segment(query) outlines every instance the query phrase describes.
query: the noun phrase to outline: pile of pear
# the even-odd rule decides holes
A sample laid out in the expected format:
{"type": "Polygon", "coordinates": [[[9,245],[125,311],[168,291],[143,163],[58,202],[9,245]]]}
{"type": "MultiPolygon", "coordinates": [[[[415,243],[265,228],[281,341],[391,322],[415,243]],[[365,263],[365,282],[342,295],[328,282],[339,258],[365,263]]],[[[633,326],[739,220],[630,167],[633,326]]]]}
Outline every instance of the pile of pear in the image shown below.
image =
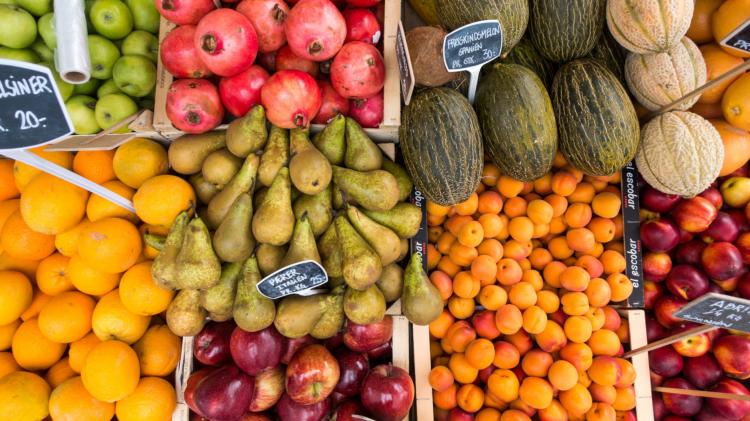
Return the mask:
{"type": "Polygon", "coordinates": [[[170,329],[179,336],[193,336],[202,329],[207,320],[222,321],[233,319],[240,328],[254,333],[273,324],[281,334],[293,339],[309,335],[321,340],[335,336],[347,321],[364,325],[381,321],[389,304],[401,299],[402,313],[416,324],[427,325],[441,313],[444,303],[424,271],[420,253],[415,253],[406,265],[410,239],[416,235],[422,223],[422,210],[407,201],[414,187],[405,169],[385,156],[356,121],[340,115],[331,120],[325,129],[311,138],[308,129],[285,130],[268,124],[263,107],[257,105],[244,117],[234,120],[225,131],[183,136],[171,143],[168,154],[171,168],[193,184],[199,203],[178,216],[164,239],[147,235],[146,242],[161,250],[152,267],[152,276],[161,287],[179,291],[165,315],[170,329]],[[322,265],[330,278],[320,294],[307,296],[293,295],[274,301],[259,293],[257,283],[279,269],[304,260],[314,260],[322,265]]]}

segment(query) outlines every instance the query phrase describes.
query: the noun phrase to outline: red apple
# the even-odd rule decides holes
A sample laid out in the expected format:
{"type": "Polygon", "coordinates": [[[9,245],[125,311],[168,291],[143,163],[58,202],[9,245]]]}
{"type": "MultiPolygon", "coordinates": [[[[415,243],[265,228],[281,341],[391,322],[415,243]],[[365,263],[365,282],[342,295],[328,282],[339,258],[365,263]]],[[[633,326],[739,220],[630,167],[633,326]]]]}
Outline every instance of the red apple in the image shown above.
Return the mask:
{"type": "Polygon", "coordinates": [[[702,197],[695,197],[681,201],[677,206],[672,213],[674,219],[678,226],[691,233],[703,232],[707,229],[717,216],[718,212],[713,203],[702,197]]]}
{"type": "Polygon", "coordinates": [[[365,379],[362,388],[361,397],[362,405],[371,412],[378,414],[378,419],[384,421],[394,421],[403,419],[409,412],[414,399],[414,384],[408,373],[404,369],[388,364],[378,366],[372,369],[365,379]]]}
{"type": "MultiPolygon", "coordinates": [[[[724,417],[729,420],[739,420],[750,413],[750,402],[738,400],[716,399],[708,399],[708,404],[713,411],[717,414],[724,417]]],[[[750,396],[750,391],[741,383],[735,380],[726,378],[719,381],[712,390],[716,392],[720,392],[746,396],[750,396]]]]}
{"type": "Polygon", "coordinates": [[[723,198],[720,191],[715,187],[710,187],[698,195],[699,197],[703,197],[711,202],[717,210],[720,210],[723,204],[723,198]]]}
{"type": "Polygon", "coordinates": [[[714,347],[713,349],[714,355],[724,372],[733,377],[742,379],[746,379],[750,377],[750,351],[750,338],[739,335],[726,335],[714,341],[714,347]]]}
{"type": "Polygon", "coordinates": [[[652,251],[659,252],[669,251],[678,245],[680,238],[680,234],[678,228],[673,222],[668,219],[659,219],[644,222],[640,228],[640,233],[642,242],[645,247],[652,251]]]}
{"type": "Polygon", "coordinates": [[[723,376],[723,371],[714,357],[709,353],[697,357],[685,359],[683,373],[686,379],[695,385],[700,389],[705,390],[717,382],[723,376]]]}
{"type": "Polygon", "coordinates": [[[652,316],[647,314],[646,319],[646,324],[647,338],[648,342],[652,342],[662,338],[666,337],[668,331],[652,316]]]}
{"type": "Polygon", "coordinates": [[[704,334],[695,335],[681,340],[673,344],[672,347],[681,355],[685,357],[697,357],[707,354],[711,349],[711,341],[708,335],[704,334]]]}
{"type": "Polygon", "coordinates": [[[708,291],[709,281],[707,277],[698,269],[692,266],[683,264],[674,267],[668,276],[665,283],[670,292],[686,300],[692,300],[704,294],[708,291]]]}
{"type": "Polygon", "coordinates": [[[658,283],[646,280],[644,283],[644,308],[648,310],[653,309],[656,302],[663,294],[664,290],[662,283],[658,283]]]}
{"type": "Polygon", "coordinates": [[[312,344],[317,342],[311,335],[307,335],[302,337],[293,339],[288,338],[284,338],[282,349],[281,363],[288,365],[295,353],[301,348],[307,345],[312,344]]]}
{"type": "Polygon", "coordinates": [[[346,325],[346,329],[344,335],[344,344],[350,349],[356,352],[367,352],[391,340],[393,332],[393,322],[391,316],[385,316],[382,321],[365,325],[358,324],[348,321],[346,325]]]}
{"type": "MultiPolygon", "coordinates": [[[[694,396],[671,394],[664,393],[662,396],[666,408],[674,415],[686,417],[691,417],[695,415],[701,410],[702,404],[702,398],[694,396]]],[[[675,377],[664,382],[662,386],[674,388],[695,390],[697,388],[685,379],[679,377],[675,377]]]]}
{"type": "Polygon", "coordinates": [[[213,322],[208,322],[198,335],[195,336],[194,340],[193,353],[196,359],[203,364],[213,366],[218,366],[231,358],[230,347],[230,337],[235,327],[233,320],[219,323],[213,322]]]}
{"type": "Polygon", "coordinates": [[[745,264],[750,264],[750,232],[745,232],[739,236],[734,244],[739,251],[745,264]]]}
{"type": "Polygon", "coordinates": [[[300,349],[293,357],[286,371],[286,391],[293,400],[303,405],[311,405],[326,400],[338,383],[340,376],[339,364],[333,356],[323,345],[313,344],[300,349]]]}
{"type": "Polygon", "coordinates": [[[654,387],[659,386],[664,382],[665,378],[666,377],[660,376],[652,371],[649,372],[650,376],[650,382],[653,388],[654,387]]]}
{"type": "Polygon", "coordinates": [[[362,421],[359,417],[355,418],[354,415],[364,416],[370,418],[370,416],[360,402],[352,400],[345,400],[338,405],[332,415],[330,421],[362,421]]]}
{"type": "Polygon", "coordinates": [[[726,242],[716,242],[718,243],[709,244],[703,252],[701,256],[701,262],[703,267],[706,272],[712,279],[721,280],[725,280],[739,276],[744,272],[744,267],[741,255],[739,251],[733,244],[726,242]]]}
{"type": "Polygon", "coordinates": [[[646,186],[641,193],[640,202],[643,207],[652,211],[662,213],[667,213],[673,209],[681,199],[680,196],[663,193],[649,186],[646,186]]]}
{"type": "Polygon", "coordinates": [[[276,410],[280,421],[319,421],[324,419],[330,410],[331,405],[329,400],[325,399],[315,404],[309,405],[304,405],[295,401],[286,393],[284,393],[276,406],[276,410]]]}
{"type": "Polygon", "coordinates": [[[679,235],[680,235],[679,244],[683,244],[690,241],[694,238],[695,235],[683,229],[678,227],[679,235]]]}
{"type": "Polygon", "coordinates": [[[667,346],[655,349],[649,352],[649,359],[650,369],[657,374],[664,377],[672,377],[677,375],[683,370],[683,357],[671,347],[667,346]]]}
{"type": "Polygon", "coordinates": [[[726,421],[726,418],[717,414],[712,410],[711,410],[710,406],[704,406],[696,417],[696,421],[726,421]]]}
{"type": "Polygon", "coordinates": [[[261,412],[272,408],[278,401],[284,392],[285,380],[285,374],[281,365],[273,368],[263,371],[255,377],[254,393],[248,410],[252,412],[261,412]]]}
{"type": "Polygon", "coordinates": [[[643,257],[643,267],[644,279],[656,282],[664,280],[669,273],[672,267],[672,261],[669,254],[661,252],[647,252],[643,257]]]}
{"type": "Polygon", "coordinates": [[[654,393],[652,396],[652,404],[654,416],[654,420],[660,420],[668,414],[668,410],[666,408],[662,399],[661,394],[654,393]]]}
{"type": "Polygon", "coordinates": [[[459,408],[453,408],[448,415],[448,421],[472,421],[475,419],[474,414],[466,412],[459,408]]]}
{"type": "Polygon", "coordinates": [[[333,336],[325,340],[323,344],[327,348],[332,351],[342,346],[344,343],[343,341],[344,331],[339,331],[333,336]]]}
{"type": "Polygon", "coordinates": [[[741,233],[746,232],[750,229],[750,223],[747,218],[744,212],[738,209],[729,209],[725,211],[733,220],[741,233]]]}
{"type": "Polygon", "coordinates": [[[350,350],[344,348],[338,350],[335,355],[340,368],[340,375],[339,380],[334,390],[348,397],[352,397],[358,395],[361,389],[362,384],[370,368],[368,354],[360,353],[356,353],[350,350]]]}
{"type": "Polygon", "coordinates": [[[656,318],[664,327],[671,328],[678,325],[683,322],[672,315],[682,307],[688,302],[678,297],[666,295],[657,300],[654,309],[654,313],[656,318]]]}
{"type": "Polygon", "coordinates": [[[736,170],[730,174],[727,175],[727,177],[747,177],[750,173],[750,167],[746,164],[736,170]]]}
{"type": "Polygon", "coordinates": [[[739,228],[732,217],[727,213],[723,212],[719,212],[715,220],[711,224],[706,231],[701,234],[704,241],[709,242],[719,241],[720,242],[734,242],[737,238],[739,234],[739,228]]]}
{"type": "Polygon", "coordinates": [[[245,373],[235,366],[227,365],[217,369],[207,376],[196,386],[194,399],[200,413],[210,419],[232,420],[241,417],[247,410],[253,396],[254,382],[253,378],[245,373]]]}
{"type": "Polygon", "coordinates": [[[675,254],[675,258],[677,262],[682,263],[696,265],[700,265],[700,261],[703,250],[707,247],[706,243],[696,240],[692,240],[679,246],[675,254]]]}
{"type": "Polygon", "coordinates": [[[372,363],[383,359],[392,360],[392,343],[389,341],[367,352],[368,357],[372,363]]]}
{"type": "Polygon", "coordinates": [[[195,390],[198,384],[207,376],[212,373],[216,369],[213,367],[206,367],[194,372],[190,375],[186,384],[186,387],[183,395],[185,402],[192,411],[198,413],[200,416],[200,412],[198,409],[194,399],[195,395],[195,390]]]}
{"type": "Polygon", "coordinates": [[[257,332],[247,332],[237,327],[232,334],[230,342],[232,356],[237,366],[250,375],[257,375],[262,371],[277,366],[280,362],[283,347],[284,337],[272,326],[257,332]]]}

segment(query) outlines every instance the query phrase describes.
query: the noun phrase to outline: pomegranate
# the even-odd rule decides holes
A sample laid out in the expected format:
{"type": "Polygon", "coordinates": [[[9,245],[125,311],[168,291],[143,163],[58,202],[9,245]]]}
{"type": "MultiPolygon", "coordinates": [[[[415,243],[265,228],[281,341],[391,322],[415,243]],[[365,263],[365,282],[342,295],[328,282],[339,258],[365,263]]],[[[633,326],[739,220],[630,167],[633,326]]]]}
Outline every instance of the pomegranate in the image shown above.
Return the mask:
{"type": "Polygon", "coordinates": [[[160,57],[167,71],[175,77],[180,78],[201,78],[211,76],[211,73],[207,66],[198,57],[194,42],[194,36],[196,28],[194,25],[186,25],[177,27],[167,34],[160,47],[160,57]]]}
{"type": "Polygon", "coordinates": [[[243,116],[254,106],[260,103],[260,95],[261,89],[269,77],[269,73],[264,69],[257,65],[253,65],[249,69],[234,76],[220,79],[219,88],[219,92],[222,102],[229,113],[237,117],[243,116]]]}
{"type": "Polygon", "coordinates": [[[321,92],[314,78],[307,73],[297,70],[282,70],[271,76],[261,90],[261,102],[265,109],[267,117],[271,123],[279,127],[290,129],[307,127],[318,112],[322,104],[321,92]]]}
{"type": "Polygon", "coordinates": [[[346,36],[346,22],[337,7],[329,0],[300,0],[291,10],[285,23],[285,31],[288,43],[294,53],[300,57],[315,61],[326,61],[338,53],[344,43],[346,36]]]}
{"type": "Polygon", "coordinates": [[[275,58],[275,67],[277,71],[282,70],[298,70],[306,72],[315,78],[317,77],[320,71],[319,63],[297,56],[287,44],[277,51],[275,58]]]}
{"type": "Polygon", "coordinates": [[[258,42],[255,30],[249,20],[242,14],[231,9],[222,8],[211,12],[204,17],[197,26],[194,41],[199,57],[213,73],[224,77],[236,75],[250,67],[253,63],[256,57],[258,49],[258,42]]]}
{"type": "Polygon", "coordinates": [[[238,5],[236,10],[249,19],[255,29],[258,37],[259,51],[265,53],[271,52],[277,50],[286,43],[286,36],[284,30],[284,23],[290,10],[287,4],[282,0],[244,0],[238,5]]]}
{"type": "Polygon", "coordinates": [[[329,81],[325,80],[319,80],[318,83],[322,93],[322,104],[319,112],[313,121],[316,124],[326,124],[334,117],[339,114],[341,114],[345,116],[349,114],[349,101],[338,94],[329,81]]]}
{"type": "Polygon", "coordinates": [[[383,120],[384,108],[384,95],[382,91],[381,92],[369,98],[363,99],[354,99],[350,101],[350,117],[359,123],[362,127],[369,128],[377,128],[383,120]]]}
{"type": "Polygon", "coordinates": [[[347,28],[346,42],[356,41],[360,41],[376,45],[379,43],[381,36],[381,28],[377,18],[370,10],[359,8],[352,8],[343,10],[343,15],[345,19],[347,28]]]}
{"type": "Polygon", "coordinates": [[[264,68],[266,70],[271,73],[275,72],[276,68],[275,59],[276,61],[276,52],[269,53],[260,53],[257,58],[257,64],[264,68]]]}
{"type": "Polygon", "coordinates": [[[179,25],[194,25],[198,23],[200,19],[215,8],[214,0],[154,0],[154,3],[160,14],[169,21],[179,25]]]}
{"type": "Polygon", "coordinates": [[[331,81],[334,87],[343,97],[361,99],[372,97],[383,89],[385,77],[385,66],[380,52],[372,45],[364,42],[356,41],[345,44],[331,65],[331,81]]]}
{"type": "Polygon", "coordinates": [[[175,127],[185,132],[194,134],[207,132],[219,125],[223,118],[224,112],[217,89],[210,81],[203,79],[181,79],[173,82],[168,91],[167,96],[166,110],[168,117],[175,127]]]}
{"type": "Polygon", "coordinates": [[[374,7],[378,5],[383,1],[381,0],[346,0],[346,2],[349,6],[356,7],[366,8],[370,7],[374,7]]]}

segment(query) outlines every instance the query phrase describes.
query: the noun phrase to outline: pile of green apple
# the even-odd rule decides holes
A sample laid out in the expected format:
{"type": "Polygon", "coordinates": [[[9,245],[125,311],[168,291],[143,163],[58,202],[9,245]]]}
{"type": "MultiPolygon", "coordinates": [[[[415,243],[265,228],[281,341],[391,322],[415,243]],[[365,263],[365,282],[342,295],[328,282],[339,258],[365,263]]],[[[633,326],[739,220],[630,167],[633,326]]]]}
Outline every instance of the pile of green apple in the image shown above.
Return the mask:
{"type": "Polygon", "coordinates": [[[152,108],[156,79],[156,65],[159,43],[157,38],[160,16],[152,0],[85,0],[88,35],[88,46],[91,63],[91,79],[83,84],[73,85],[62,81],[54,67],[54,51],[57,45],[53,7],[53,0],[0,0],[0,58],[41,64],[51,68],[77,134],[93,134],[110,127],[143,108],[152,108]]]}

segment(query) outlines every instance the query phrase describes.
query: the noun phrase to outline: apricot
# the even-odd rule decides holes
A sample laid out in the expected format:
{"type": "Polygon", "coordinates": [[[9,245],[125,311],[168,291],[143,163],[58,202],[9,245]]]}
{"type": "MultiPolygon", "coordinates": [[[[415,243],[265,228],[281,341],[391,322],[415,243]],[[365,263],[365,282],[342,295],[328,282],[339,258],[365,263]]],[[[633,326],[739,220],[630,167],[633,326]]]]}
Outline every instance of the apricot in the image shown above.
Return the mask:
{"type": "Polygon", "coordinates": [[[593,332],[588,342],[587,342],[592,351],[595,356],[603,355],[608,356],[614,356],[619,353],[621,346],[620,340],[615,332],[606,329],[602,329],[593,332]]]}
{"type": "Polygon", "coordinates": [[[616,358],[616,361],[620,367],[621,373],[620,377],[618,381],[615,385],[615,387],[620,388],[627,387],[633,385],[635,381],[636,377],[636,373],[634,368],[631,362],[625,359],[621,358],[616,358]]]}
{"type": "Polygon", "coordinates": [[[627,299],[631,294],[633,290],[633,286],[629,278],[625,275],[620,273],[615,273],[617,274],[612,274],[607,277],[607,283],[609,284],[611,291],[611,300],[614,302],[619,302],[627,299]]]}
{"type": "Polygon", "coordinates": [[[593,232],[586,228],[576,228],[569,230],[566,234],[566,239],[569,247],[576,252],[587,252],[594,249],[597,243],[593,232]]]}
{"type": "Polygon", "coordinates": [[[504,256],[520,262],[522,260],[526,258],[530,255],[533,248],[532,243],[529,241],[531,240],[521,241],[513,239],[506,242],[504,246],[504,256]]]}
{"type": "Polygon", "coordinates": [[[583,255],[576,260],[576,266],[580,267],[584,269],[588,272],[591,279],[596,278],[602,275],[603,271],[603,266],[599,260],[596,257],[588,255],[583,255]]]}
{"type": "Polygon", "coordinates": [[[474,313],[475,307],[475,302],[473,298],[465,298],[454,295],[448,301],[448,308],[453,316],[459,319],[466,319],[470,317],[474,313]]]}
{"type": "Polygon", "coordinates": [[[522,360],[521,365],[524,373],[529,376],[542,377],[546,377],[550,366],[553,364],[554,360],[551,354],[538,349],[532,349],[525,354],[522,360]]]}
{"type": "Polygon", "coordinates": [[[496,262],[492,256],[480,255],[471,263],[471,274],[475,279],[479,280],[482,286],[494,284],[496,279],[496,275],[497,269],[496,262]]]}
{"type": "Polygon", "coordinates": [[[561,286],[570,291],[581,292],[586,290],[590,282],[591,277],[585,269],[577,266],[572,266],[565,269],[560,275],[559,279],[561,286]]]}
{"type": "Polygon", "coordinates": [[[613,386],[605,386],[594,383],[589,386],[589,390],[591,394],[594,401],[609,404],[611,405],[615,400],[616,398],[616,388],[613,386]]]}
{"type": "Polygon", "coordinates": [[[585,291],[589,304],[595,307],[604,307],[610,302],[611,296],[611,289],[608,282],[601,278],[595,278],[590,281],[588,286],[585,291]]]}
{"type": "Polygon", "coordinates": [[[501,418],[501,412],[497,409],[491,407],[487,407],[487,395],[485,392],[485,408],[478,412],[475,417],[473,421],[499,421],[501,418]]]}
{"type": "Polygon", "coordinates": [[[602,253],[600,260],[603,265],[605,274],[609,275],[624,272],[626,265],[626,261],[622,254],[616,251],[609,249],[602,253]]]}
{"type": "Polygon", "coordinates": [[[558,360],[551,365],[547,375],[551,384],[558,390],[563,391],[571,389],[574,385],[578,384],[578,372],[574,366],[571,363],[564,360],[558,360]]]}
{"type": "Polygon", "coordinates": [[[530,201],[527,206],[527,215],[531,221],[535,224],[549,224],[554,216],[554,208],[548,201],[538,199],[530,201]]]}
{"type": "Polygon", "coordinates": [[[531,418],[525,413],[518,410],[513,409],[504,411],[499,421],[531,421],[531,418]]]}
{"type": "Polygon", "coordinates": [[[609,404],[603,403],[595,403],[587,413],[586,416],[586,421],[616,421],[616,412],[614,408],[609,404]]]}
{"type": "Polygon", "coordinates": [[[565,409],[559,401],[553,399],[551,403],[547,408],[541,409],[538,412],[538,416],[540,421],[568,421],[568,415],[565,409]]]}
{"type": "Polygon", "coordinates": [[[528,377],[523,380],[519,389],[519,396],[522,401],[534,409],[541,409],[546,408],[551,404],[553,397],[553,388],[546,380],[536,377],[528,377]]]}
{"type": "Polygon", "coordinates": [[[544,329],[541,333],[536,334],[535,338],[538,346],[545,352],[553,353],[562,349],[567,343],[567,338],[562,327],[556,322],[552,320],[548,320],[544,329]]]}
{"type": "Polygon", "coordinates": [[[569,172],[565,171],[560,171],[553,174],[551,180],[551,188],[554,193],[561,196],[569,196],[574,192],[578,182],[575,176],[569,172]]]}
{"type": "Polygon", "coordinates": [[[621,375],[621,369],[615,358],[606,356],[596,356],[593,360],[591,365],[587,371],[588,375],[593,382],[601,385],[610,386],[614,386],[618,381],[621,375]]]}
{"type": "Polygon", "coordinates": [[[468,362],[463,353],[453,353],[450,357],[448,366],[453,374],[454,378],[458,383],[467,384],[473,383],[476,379],[478,375],[478,370],[468,362]]]}
{"type": "Polygon", "coordinates": [[[496,338],[501,334],[495,322],[495,312],[490,310],[484,310],[474,314],[472,318],[472,325],[476,331],[477,335],[480,337],[492,340],[496,338]]]}
{"type": "Polygon", "coordinates": [[[609,306],[601,308],[605,315],[605,322],[603,326],[604,329],[615,331],[622,325],[621,318],[618,312],[613,308],[609,306]]]}
{"type": "Polygon", "coordinates": [[[592,199],[591,206],[594,213],[598,216],[606,218],[614,218],[620,212],[621,206],[621,199],[617,194],[607,191],[599,193],[592,199]]]}
{"type": "Polygon", "coordinates": [[[591,208],[588,204],[580,203],[572,203],[565,212],[564,216],[566,224],[571,228],[583,228],[592,220],[592,212],[591,208]]]}
{"type": "Polygon", "coordinates": [[[478,206],[477,211],[482,214],[499,214],[502,210],[503,205],[503,201],[502,197],[498,192],[490,190],[482,193],[478,196],[478,206]]]}
{"type": "Polygon", "coordinates": [[[550,252],[554,258],[560,260],[564,260],[574,255],[574,251],[568,245],[566,237],[562,236],[551,238],[548,243],[548,248],[550,252]]]}
{"type": "Polygon", "coordinates": [[[558,397],[562,405],[568,412],[571,416],[582,416],[590,410],[593,404],[591,395],[585,386],[577,384],[570,389],[559,393],[558,397]]]}
{"type": "Polygon", "coordinates": [[[509,218],[513,218],[525,215],[527,210],[527,203],[524,198],[518,197],[509,197],[504,206],[504,214],[509,218]]]}
{"type": "Polygon", "coordinates": [[[528,351],[532,349],[534,345],[533,341],[531,337],[528,333],[523,330],[520,330],[514,334],[510,335],[506,335],[505,340],[510,343],[514,345],[518,350],[521,355],[525,355],[528,351]]]}
{"type": "Polygon", "coordinates": [[[464,321],[459,321],[447,330],[443,339],[450,347],[445,352],[452,353],[456,352],[460,353],[464,352],[469,343],[476,339],[476,332],[468,322],[464,321]]]}
{"type": "Polygon", "coordinates": [[[534,191],[539,194],[544,195],[551,193],[551,183],[552,173],[548,172],[543,176],[533,181],[534,191]]]}
{"type": "Polygon", "coordinates": [[[460,408],[467,412],[472,413],[478,412],[481,408],[484,402],[484,393],[481,388],[473,384],[463,384],[458,390],[456,396],[457,403],[460,408]]]}
{"type": "MultiPolygon", "coordinates": [[[[503,410],[507,407],[507,403],[504,402],[498,398],[490,391],[488,387],[485,387],[485,396],[484,407],[497,410],[503,410]]],[[[484,411],[480,411],[480,413],[484,411]]]]}
{"type": "Polygon", "coordinates": [[[516,367],[519,363],[521,354],[513,344],[503,341],[496,341],[494,344],[494,354],[493,365],[501,369],[511,369],[516,367]]]}
{"type": "Polygon", "coordinates": [[[450,312],[444,309],[437,319],[430,323],[429,328],[430,334],[435,337],[440,339],[444,337],[449,328],[452,326],[455,321],[453,317],[450,312]]]}
{"type": "Polygon", "coordinates": [[[539,271],[542,271],[548,263],[552,262],[552,256],[549,251],[544,248],[539,247],[535,247],[531,253],[528,257],[530,261],[533,268],[539,271]]]}
{"type": "Polygon", "coordinates": [[[630,336],[629,323],[627,319],[622,320],[619,328],[615,332],[620,340],[621,343],[626,344],[630,342],[630,336]]]}
{"type": "Polygon", "coordinates": [[[477,248],[477,250],[480,255],[486,255],[492,257],[495,262],[497,262],[503,257],[504,251],[502,244],[497,239],[493,238],[486,238],[477,248]]]}
{"type": "Polygon", "coordinates": [[[593,383],[586,371],[578,371],[578,383],[582,385],[587,388],[589,388],[593,383]]]}
{"type": "Polygon", "coordinates": [[[595,240],[600,243],[608,243],[614,239],[616,232],[616,223],[611,219],[596,217],[589,222],[587,227],[594,235],[595,240]]]}
{"type": "Polygon", "coordinates": [[[559,261],[552,261],[545,266],[543,270],[543,276],[546,283],[553,288],[558,288],[562,286],[559,279],[561,274],[567,267],[565,264],[559,261]]]}
{"type": "Polygon", "coordinates": [[[473,261],[478,255],[476,248],[467,246],[458,242],[454,242],[451,247],[449,252],[449,256],[452,261],[456,264],[462,267],[466,267],[470,266],[473,261]]]}
{"type": "Polygon", "coordinates": [[[528,241],[532,239],[534,232],[534,223],[529,217],[523,216],[518,216],[511,219],[508,227],[510,236],[515,240],[522,242],[528,241]]]}
{"type": "Polygon", "coordinates": [[[569,362],[575,366],[578,371],[587,370],[591,367],[593,360],[593,353],[589,347],[589,346],[584,343],[569,343],[560,350],[559,356],[563,359],[569,362]]]}
{"type": "Polygon", "coordinates": [[[604,311],[600,308],[591,307],[585,315],[590,321],[592,325],[592,329],[594,332],[603,328],[606,318],[604,311]]]}
{"type": "Polygon", "coordinates": [[[565,222],[564,217],[559,216],[553,218],[549,225],[550,229],[549,234],[555,235],[560,234],[566,231],[567,225],[565,222]]]}
{"type": "Polygon", "coordinates": [[[591,203],[596,193],[594,187],[591,183],[587,182],[580,182],[577,186],[573,193],[568,196],[568,200],[573,203],[591,203]]]}
{"type": "Polygon", "coordinates": [[[472,215],[477,212],[478,204],[478,197],[477,193],[473,193],[468,199],[454,206],[455,211],[458,215],[467,216],[472,215]]]}
{"type": "Polygon", "coordinates": [[[547,290],[537,291],[537,301],[536,305],[540,307],[545,313],[550,314],[555,312],[559,309],[560,303],[559,297],[555,292],[547,290]]]}
{"type": "Polygon", "coordinates": [[[525,283],[531,284],[535,292],[541,291],[544,286],[544,281],[541,274],[537,270],[529,269],[524,269],[522,277],[522,282],[527,282],[525,283]]]}
{"type": "Polygon", "coordinates": [[[562,309],[565,314],[571,316],[584,316],[589,310],[589,301],[587,295],[582,292],[568,292],[562,295],[561,300],[562,309]]]}
{"type": "Polygon", "coordinates": [[[490,162],[484,163],[481,179],[483,184],[487,186],[495,186],[500,178],[500,171],[498,167],[494,164],[490,162]]]}
{"type": "Polygon", "coordinates": [[[447,410],[451,410],[457,406],[456,396],[459,385],[453,384],[446,389],[442,391],[433,391],[433,401],[435,406],[440,409],[447,410]]]}
{"type": "Polygon", "coordinates": [[[498,191],[505,197],[509,198],[517,196],[523,191],[524,186],[524,182],[517,180],[505,175],[501,175],[498,181],[497,186],[498,191]]]}
{"type": "Polygon", "coordinates": [[[449,388],[454,382],[454,378],[452,373],[448,367],[442,366],[437,366],[432,368],[429,375],[429,381],[430,385],[434,390],[439,391],[443,391],[449,388]]]}
{"type": "Polygon", "coordinates": [[[512,286],[508,294],[509,302],[522,310],[526,309],[537,303],[537,294],[532,284],[522,281],[512,286]]]}
{"type": "Polygon", "coordinates": [[[516,260],[509,258],[502,258],[497,264],[496,278],[500,284],[508,286],[513,285],[521,281],[523,271],[516,260]]]}
{"type": "Polygon", "coordinates": [[[527,416],[532,417],[536,414],[537,410],[529,405],[519,398],[510,403],[509,408],[520,411],[526,414],[527,416]]]}
{"type": "Polygon", "coordinates": [[[523,324],[523,317],[519,308],[512,304],[505,304],[496,310],[495,323],[502,334],[509,335],[513,334],[519,331],[523,324]]]}
{"type": "Polygon", "coordinates": [[[489,391],[497,398],[504,402],[509,403],[518,398],[519,394],[519,381],[514,372],[506,369],[497,369],[488,378],[487,383],[489,391]]]}
{"type": "Polygon", "coordinates": [[[628,411],[634,409],[636,404],[636,400],[634,388],[631,386],[627,387],[621,388],[616,388],[616,398],[612,405],[615,410],[620,411],[628,411]]]}
{"type": "Polygon", "coordinates": [[[478,338],[469,343],[466,349],[465,355],[466,361],[475,368],[481,370],[486,368],[492,365],[495,355],[495,349],[493,343],[487,339],[483,338],[478,338]]]}
{"type": "Polygon", "coordinates": [[[507,303],[508,296],[506,291],[501,287],[497,285],[486,285],[481,288],[479,295],[479,303],[488,310],[496,310],[507,303]]]}

